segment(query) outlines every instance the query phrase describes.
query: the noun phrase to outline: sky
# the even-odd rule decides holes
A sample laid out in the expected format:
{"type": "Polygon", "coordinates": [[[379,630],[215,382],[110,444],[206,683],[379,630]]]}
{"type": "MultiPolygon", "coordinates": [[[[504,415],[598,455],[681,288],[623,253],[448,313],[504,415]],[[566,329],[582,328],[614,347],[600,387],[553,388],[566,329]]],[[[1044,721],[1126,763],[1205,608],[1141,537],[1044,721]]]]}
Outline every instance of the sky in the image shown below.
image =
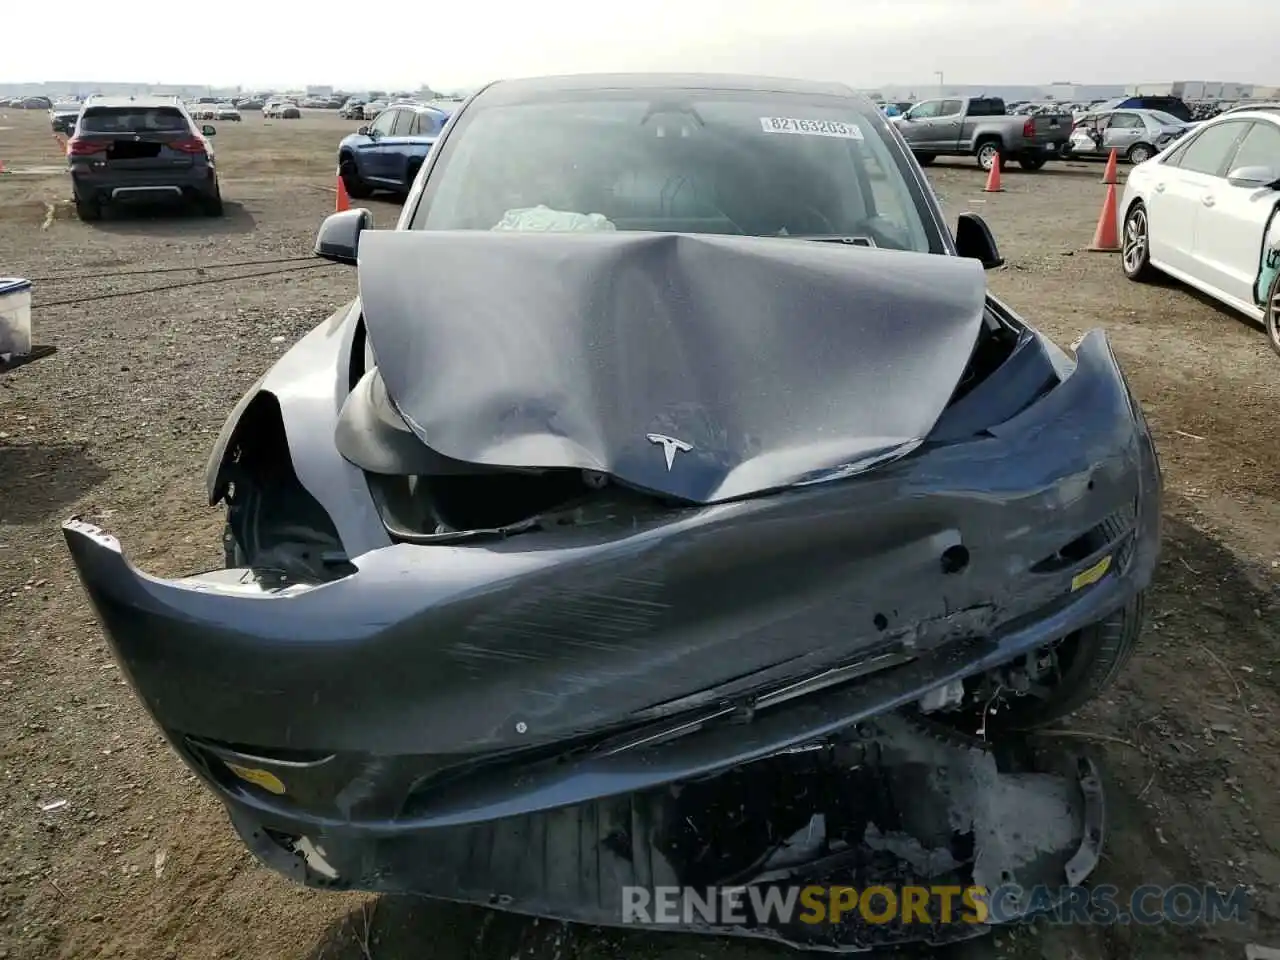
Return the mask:
{"type": "Polygon", "coordinates": [[[1280,84],[1280,61],[1273,52],[1280,25],[1280,7],[1269,0],[892,0],[549,0],[496,2],[387,0],[364,5],[304,3],[225,0],[201,7],[175,7],[171,0],[135,0],[111,7],[109,17],[87,0],[63,0],[53,16],[43,4],[18,1],[4,12],[5,51],[0,61],[0,83],[65,80],[288,87],[325,83],[348,89],[468,89],[493,79],[554,73],[672,70],[738,72],[841,81],[860,87],[888,84],[936,84],[938,71],[953,84],[1131,83],[1188,79],[1280,84]],[[12,42],[12,38],[40,36],[53,28],[57,43],[12,42]],[[66,24],[92,23],[92,30],[65,30],[66,24]]]}

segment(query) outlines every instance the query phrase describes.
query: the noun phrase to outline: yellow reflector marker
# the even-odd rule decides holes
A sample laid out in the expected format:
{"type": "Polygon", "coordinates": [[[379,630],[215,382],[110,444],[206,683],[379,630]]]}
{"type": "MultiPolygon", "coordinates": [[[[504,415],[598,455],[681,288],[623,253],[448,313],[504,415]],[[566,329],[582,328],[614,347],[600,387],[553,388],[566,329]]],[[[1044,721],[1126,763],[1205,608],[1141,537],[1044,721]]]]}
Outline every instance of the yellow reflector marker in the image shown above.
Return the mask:
{"type": "Polygon", "coordinates": [[[256,785],[276,795],[282,795],[286,793],[286,789],[283,783],[278,777],[266,770],[248,768],[229,763],[226,766],[238,777],[245,781],[256,785]]]}
{"type": "Polygon", "coordinates": [[[1071,587],[1072,592],[1097,582],[1107,573],[1111,566],[1113,556],[1109,555],[1104,557],[1092,566],[1076,575],[1072,580],[1071,587]]]}

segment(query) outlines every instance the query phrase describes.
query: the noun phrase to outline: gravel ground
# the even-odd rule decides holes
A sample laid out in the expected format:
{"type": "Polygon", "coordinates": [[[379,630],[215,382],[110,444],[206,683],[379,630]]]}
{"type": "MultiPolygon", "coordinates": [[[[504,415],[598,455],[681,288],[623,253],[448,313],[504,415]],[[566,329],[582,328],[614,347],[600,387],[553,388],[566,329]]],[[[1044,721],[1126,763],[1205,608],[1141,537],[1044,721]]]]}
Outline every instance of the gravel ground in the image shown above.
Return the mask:
{"type": "MultiPolygon", "coordinates": [[[[354,124],[327,117],[217,124],[226,218],[128,217],[81,225],[69,210],[69,186],[43,111],[0,113],[0,273],[36,278],[35,340],[57,345],[58,353],[0,377],[0,842],[0,958],[72,957],[399,960],[429,955],[443,959],[791,957],[771,947],[677,936],[605,934],[454,906],[302,891],[259,866],[239,845],[219,805],[188,775],[145,717],[113,664],[68,560],[56,523],[77,512],[120,534],[132,559],[150,572],[171,576],[218,564],[221,516],[204,504],[201,478],[207,450],[237,396],[294,340],[355,293],[353,270],[316,261],[264,263],[308,255],[316,226],[333,205],[334,145],[354,124]]],[[[1111,693],[1069,723],[1079,743],[1095,753],[1109,780],[1108,854],[1095,879],[1127,889],[1141,883],[1251,884],[1256,896],[1249,922],[1192,931],[1167,927],[1050,928],[999,934],[949,956],[1099,960],[1243,957],[1245,941],[1280,943],[1280,799],[1277,795],[1276,579],[1280,568],[1280,443],[1276,430],[1280,368],[1258,329],[1178,287],[1128,284],[1113,256],[1085,253],[1103,196],[1098,166],[1056,164],[1038,174],[1007,173],[1004,194],[982,194],[983,177],[971,162],[957,161],[928,171],[952,216],[968,208],[989,218],[1010,264],[989,276],[995,291],[1064,344],[1093,327],[1105,327],[1148,413],[1166,472],[1165,546],[1143,648],[1111,693]]],[[[392,225],[397,205],[371,201],[378,226],[392,225]]]]}

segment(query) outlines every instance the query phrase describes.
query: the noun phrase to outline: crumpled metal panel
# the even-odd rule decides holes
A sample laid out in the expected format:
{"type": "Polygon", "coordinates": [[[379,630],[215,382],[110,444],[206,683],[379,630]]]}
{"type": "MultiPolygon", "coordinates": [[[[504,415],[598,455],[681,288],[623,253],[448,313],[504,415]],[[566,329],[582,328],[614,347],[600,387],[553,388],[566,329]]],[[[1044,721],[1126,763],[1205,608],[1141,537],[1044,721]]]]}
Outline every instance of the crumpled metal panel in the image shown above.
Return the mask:
{"type": "Polygon", "coordinates": [[[847,473],[913,449],[929,432],[949,401],[973,351],[983,314],[986,284],[979,264],[959,258],[782,239],[635,233],[577,234],[404,231],[369,231],[361,236],[360,291],[369,338],[390,397],[415,433],[436,452],[456,460],[493,466],[568,467],[602,471],[636,487],[696,502],[713,502],[792,484],[834,471],[847,473]]]}

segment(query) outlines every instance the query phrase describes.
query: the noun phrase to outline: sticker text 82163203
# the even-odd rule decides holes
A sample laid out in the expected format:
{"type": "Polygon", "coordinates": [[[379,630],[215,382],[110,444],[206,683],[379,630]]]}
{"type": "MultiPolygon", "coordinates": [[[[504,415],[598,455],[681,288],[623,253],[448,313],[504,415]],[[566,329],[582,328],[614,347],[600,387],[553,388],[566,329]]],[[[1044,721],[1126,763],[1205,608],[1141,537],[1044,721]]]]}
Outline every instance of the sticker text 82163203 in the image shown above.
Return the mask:
{"type": "Polygon", "coordinates": [[[863,140],[863,133],[858,125],[831,120],[812,120],[778,117],[765,117],[760,120],[764,132],[863,140]]]}

